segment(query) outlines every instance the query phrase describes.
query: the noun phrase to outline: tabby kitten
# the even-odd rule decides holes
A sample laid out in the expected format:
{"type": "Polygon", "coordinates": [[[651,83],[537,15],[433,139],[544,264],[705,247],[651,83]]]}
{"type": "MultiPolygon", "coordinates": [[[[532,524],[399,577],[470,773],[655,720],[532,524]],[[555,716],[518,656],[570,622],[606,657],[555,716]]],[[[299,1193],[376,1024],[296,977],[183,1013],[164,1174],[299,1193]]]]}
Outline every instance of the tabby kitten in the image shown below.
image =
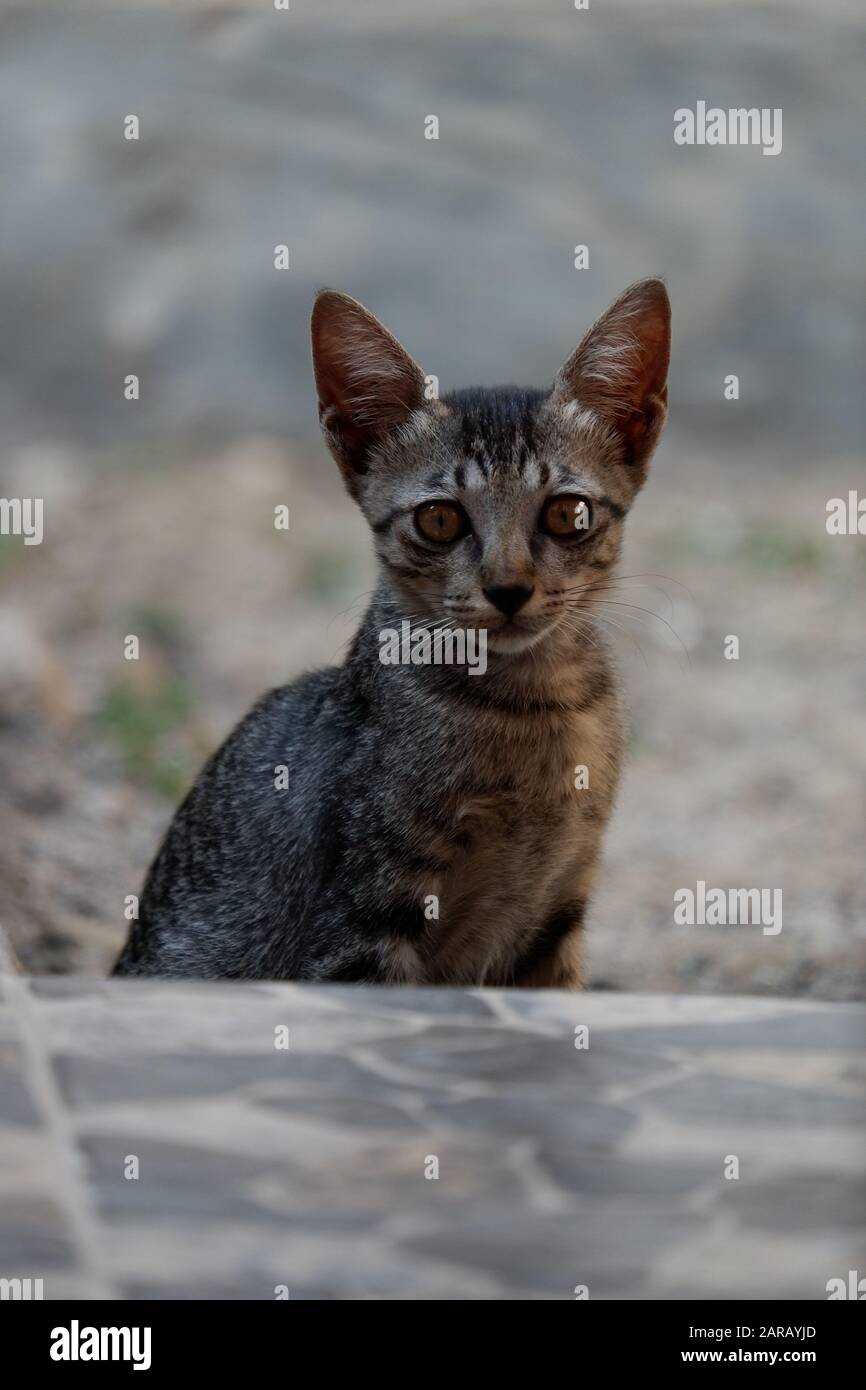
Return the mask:
{"type": "Polygon", "coordinates": [[[428,401],[423,372],[380,322],[356,300],[328,289],[317,296],[312,318],[313,361],[324,437],[372,531],[381,571],[377,589],[344,666],[310,674],[263,697],[211,759],[176,814],[150,871],[116,974],[576,988],[581,984],[581,934],[623,755],[623,729],[614,681],[592,608],[619,554],[625,516],[642,482],[666,416],[670,310],[664,285],[654,278],[630,287],[589,331],[549,389],[470,389],[428,401]],[[464,664],[382,664],[379,634],[404,622],[487,631],[487,667],[483,674],[464,664]],[[280,766],[288,767],[288,787],[275,786],[280,766]]]}

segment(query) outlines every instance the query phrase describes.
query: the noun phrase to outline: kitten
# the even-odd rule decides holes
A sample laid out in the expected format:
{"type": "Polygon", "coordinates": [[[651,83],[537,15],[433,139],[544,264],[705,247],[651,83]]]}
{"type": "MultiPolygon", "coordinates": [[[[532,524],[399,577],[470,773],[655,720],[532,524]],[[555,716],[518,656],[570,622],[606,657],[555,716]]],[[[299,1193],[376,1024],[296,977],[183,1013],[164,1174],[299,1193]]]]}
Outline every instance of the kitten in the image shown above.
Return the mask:
{"type": "Polygon", "coordinates": [[[178,811],[151,868],[116,974],[479,985],[580,987],[582,931],[618,779],[624,737],[614,680],[592,609],[618,558],[626,513],[643,481],[666,415],[671,308],[662,282],[652,279],[630,287],[592,327],[549,389],[470,389],[427,401],[423,372],[377,319],[351,297],[327,290],[318,294],[312,317],[313,361],[324,437],[372,531],[381,571],[378,586],[344,666],[311,674],[264,696],[212,757],[178,811]],[[406,621],[487,630],[487,669],[473,672],[467,664],[387,665],[380,659],[380,634],[406,621]],[[288,767],[288,788],[276,789],[276,768],[288,767]]]}

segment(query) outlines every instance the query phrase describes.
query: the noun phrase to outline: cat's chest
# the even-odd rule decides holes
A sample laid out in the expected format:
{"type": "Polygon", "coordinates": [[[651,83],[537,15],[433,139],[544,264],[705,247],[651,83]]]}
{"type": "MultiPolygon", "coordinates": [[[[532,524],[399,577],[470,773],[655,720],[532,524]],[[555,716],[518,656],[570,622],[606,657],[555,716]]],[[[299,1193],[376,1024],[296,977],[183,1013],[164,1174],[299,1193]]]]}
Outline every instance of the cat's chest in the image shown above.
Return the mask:
{"type": "Polygon", "coordinates": [[[567,833],[570,826],[577,831],[585,816],[610,799],[618,771],[621,738],[616,708],[606,704],[604,708],[572,711],[542,720],[504,721],[491,733],[477,737],[465,751],[465,774],[457,786],[450,808],[460,844],[469,836],[478,851],[507,837],[517,854],[522,846],[535,853],[538,847],[548,845],[554,832],[567,833]]]}
{"type": "Polygon", "coordinates": [[[474,801],[466,806],[459,823],[463,833],[449,867],[440,874],[437,884],[436,915],[418,945],[414,962],[405,962],[418,981],[457,981],[477,984],[509,978],[510,964],[518,959],[543,923],[562,882],[579,872],[581,835],[564,804],[545,802],[543,817],[534,817],[532,802],[513,795],[492,804],[474,801]]]}
{"type": "Polygon", "coordinates": [[[454,850],[445,879],[445,895],[451,899],[453,911],[479,915],[490,902],[501,912],[506,904],[520,904],[524,915],[543,893],[545,888],[579,852],[590,803],[577,797],[575,749],[566,742],[547,746],[539,758],[511,758],[504,788],[489,793],[471,794],[458,800],[455,810],[454,850]]]}
{"type": "Polygon", "coordinates": [[[416,952],[402,962],[410,978],[482,982],[509,977],[510,963],[517,959],[563,897],[577,892],[582,874],[594,867],[601,828],[609,810],[617,770],[611,753],[615,742],[603,718],[575,714],[554,728],[524,729],[519,737],[507,728],[499,740],[477,741],[467,766],[463,789],[455,794],[434,849],[443,862],[433,884],[426,883],[425,900],[433,903],[432,919],[416,952]]]}

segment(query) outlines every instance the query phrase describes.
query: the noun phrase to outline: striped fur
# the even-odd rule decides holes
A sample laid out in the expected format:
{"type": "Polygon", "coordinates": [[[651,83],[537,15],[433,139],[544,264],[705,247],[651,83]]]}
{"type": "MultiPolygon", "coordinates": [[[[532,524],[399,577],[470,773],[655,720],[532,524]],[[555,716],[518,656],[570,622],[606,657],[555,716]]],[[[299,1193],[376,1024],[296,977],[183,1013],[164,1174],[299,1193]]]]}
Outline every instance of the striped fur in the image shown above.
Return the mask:
{"type": "Polygon", "coordinates": [[[603,833],[614,803],[624,740],[616,683],[592,609],[619,556],[624,524],[664,422],[669,335],[668,299],[658,280],[633,287],[595,324],[549,390],[467,390],[427,402],[421,370],[361,304],[328,290],[318,299],[313,321],[314,360],[324,435],[368,522],[382,571],[377,589],[344,667],[312,675],[265,696],[210,761],[177,814],[151,869],[117,973],[454,984],[577,987],[581,981],[581,941],[598,869],[603,833]],[[379,633],[410,622],[486,629],[490,664],[482,677],[461,666],[384,666],[379,659],[379,633]],[[593,524],[578,540],[564,542],[544,533],[539,520],[546,500],[564,493],[588,499],[593,524]],[[413,520],[419,504],[436,500],[457,503],[469,519],[468,533],[447,547],[426,540],[413,520]],[[530,599],[510,623],[488,598],[498,587],[532,588],[530,599]],[[273,770],[289,767],[289,788],[275,790],[273,770]],[[589,787],[576,789],[575,770],[589,769],[589,787]]]}

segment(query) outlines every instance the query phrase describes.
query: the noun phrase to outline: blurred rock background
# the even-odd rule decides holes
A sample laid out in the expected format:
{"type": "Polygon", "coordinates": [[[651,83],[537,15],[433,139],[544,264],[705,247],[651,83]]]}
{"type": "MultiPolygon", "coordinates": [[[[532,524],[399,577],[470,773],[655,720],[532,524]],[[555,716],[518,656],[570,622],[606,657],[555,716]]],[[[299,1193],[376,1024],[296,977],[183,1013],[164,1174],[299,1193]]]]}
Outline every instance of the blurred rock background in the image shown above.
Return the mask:
{"type": "Polygon", "coordinates": [[[202,761],[262,689],[341,655],[374,580],[367,538],[316,435],[306,324],[315,287],[331,283],[364,298],[446,388],[471,382],[548,382],[592,317],[629,281],[653,272],[668,278],[676,326],[670,428],[631,526],[619,607],[607,611],[632,712],[632,748],[590,933],[590,981],[595,987],[861,996],[866,985],[866,642],[866,538],[826,535],[826,500],[866,486],[864,465],[864,12],[849,3],[596,3],[579,13],[564,0],[294,1],[287,15],[260,3],[0,5],[0,304],[0,495],[45,498],[45,541],[37,548],[0,536],[0,911],[27,970],[106,970],[124,933],[123,898],[135,891],[173,807],[202,761]],[[674,927],[672,893],[700,879],[715,887],[782,887],[785,928],[776,938],[749,927],[674,927]],[[710,105],[783,108],[784,151],[674,146],[673,111],[702,99],[710,105]],[[141,637],[142,660],[123,661],[125,634],[141,637]],[[291,507],[290,533],[273,530],[273,507],[291,507]],[[275,244],[289,244],[291,270],[273,270],[275,244]],[[123,400],[126,374],[140,375],[141,400],[123,400]],[[139,115],[140,141],[122,139],[126,114],[139,115]],[[740,661],[723,660],[724,637],[740,636],[740,661]],[[740,376],[740,400],[723,399],[726,374],[740,376]],[[589,245],[590,269],[574,270],[574,245],[589,245]],[[440,141],[423,139],[426,115],[440,117],[440,141]]]}

